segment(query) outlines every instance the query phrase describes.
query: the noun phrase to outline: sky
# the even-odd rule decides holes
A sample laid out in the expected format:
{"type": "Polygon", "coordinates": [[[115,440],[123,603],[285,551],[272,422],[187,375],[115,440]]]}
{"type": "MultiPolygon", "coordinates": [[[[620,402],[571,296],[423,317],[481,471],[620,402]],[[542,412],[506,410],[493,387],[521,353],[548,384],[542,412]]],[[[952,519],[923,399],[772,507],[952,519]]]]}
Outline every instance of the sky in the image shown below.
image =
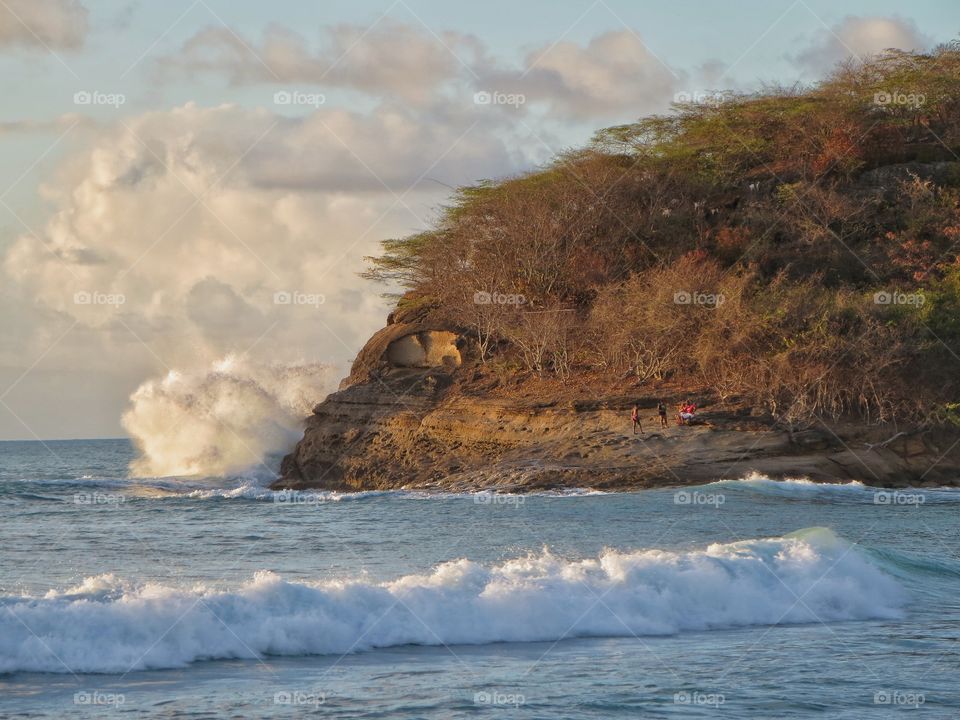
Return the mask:
{"type": "Polygon", "coordinates": [[[428,227],[454,186],[524,172],[589,139],[596,129],[668,111],[673,100],[726,89],[748,91],[769,84],[813,83],[836,63],[893,47],[922,50],[954,39],[960,31],[960,4],[949,0],[759,1],[534,0],[505,2],[240,0],[0,0],[0,439],[119,437],[142,424],[137,404],[164,391],[163,379],[193,377],[188,396],[229,363],[281,387],[288,368],[327,363],[338,377],[391,309],[380,287],[358,277],[380,241],[428,227]]]}

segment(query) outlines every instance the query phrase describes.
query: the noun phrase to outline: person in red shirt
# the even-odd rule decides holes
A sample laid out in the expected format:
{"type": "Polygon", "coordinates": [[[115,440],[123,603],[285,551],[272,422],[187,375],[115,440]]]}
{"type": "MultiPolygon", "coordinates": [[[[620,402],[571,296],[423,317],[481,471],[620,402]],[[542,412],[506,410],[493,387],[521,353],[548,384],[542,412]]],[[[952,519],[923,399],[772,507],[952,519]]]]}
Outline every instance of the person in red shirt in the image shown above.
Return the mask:
{"type": "Polygon", "coordinates": [[[679,424],[683,425],[686,424],[695,417],[696,405],[688,402],[681,405],[678,417],[679,424]]]}

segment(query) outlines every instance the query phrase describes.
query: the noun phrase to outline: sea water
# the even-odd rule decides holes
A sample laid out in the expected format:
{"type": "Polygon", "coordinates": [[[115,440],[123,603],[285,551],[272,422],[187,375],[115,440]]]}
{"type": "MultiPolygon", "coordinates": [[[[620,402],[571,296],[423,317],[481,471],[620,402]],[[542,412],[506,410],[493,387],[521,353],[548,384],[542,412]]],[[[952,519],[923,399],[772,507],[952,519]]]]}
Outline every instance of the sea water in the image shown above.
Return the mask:
{"type": "Polygon", "coordinates": [[[275,493],[266,489],[267,471],[216,478],[129,478],[127,468],[135,453],[127,441],[0,442],[0,717],[268,718],[313,715],[356,718],[840,717],[900,717],[911,710],[927,717],[960,718],[960,534],[960,491],[949,489],[882,491],[854,483],[832,486],[735,476],[702,486],[609,494],[581,491],[527,496],[407,492],[275,493]]]}

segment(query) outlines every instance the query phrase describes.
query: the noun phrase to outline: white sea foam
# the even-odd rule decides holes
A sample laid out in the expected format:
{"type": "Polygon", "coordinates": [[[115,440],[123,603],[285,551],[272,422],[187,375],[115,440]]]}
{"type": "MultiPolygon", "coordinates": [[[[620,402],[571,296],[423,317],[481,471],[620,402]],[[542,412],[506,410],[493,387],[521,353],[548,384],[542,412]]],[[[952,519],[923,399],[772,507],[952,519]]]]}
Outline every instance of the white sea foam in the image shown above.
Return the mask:
{"type": "Polygon", "coordinates": [[[177,588],[127,582],[111,576],[90,577],[79,586],[37,598],[3,598],[1,602],[10,612],[0,613],[0,671],[95,672],[121,673],[133,669],[180,667],[200,659],[249,658],[265,655],[336,654],[407,644],[442,645],[559,640],[568,637],[660,635],[743,626],[899,617],[907,596],[902,587],[858,550],[824,529],[809,529],[790,536],[713,545],[697,551],[644,550],[631,552],[606,551],[594,559],[567,560],[546,552],[490,566],[464,559],[438,565],[432,572],[379,583],[362,580],[291,583],[271,573],[259,573],[251,582],[231,592],[207,587],[177,588]]]}
{"type": "Polygon", "coordinates": [[[131,473],[138,477],[153,476],[225,475],[259,464],[272,453],[284,452],[295,443],[302,431],[302,422],[313,406],[334,389],[337,373],[331,366],[314,363],[288,366],[258,364],[246,359],[231,356],[207,368],[194,372],[170,372],[164,379],[145,382],[131,395],[131,408],[123,415],[123,424],[142,454],[131,466],[131,473]]]}
{"type": "MultiPolygon", "coordinates": [[[[571,488],[523,493],[494,493],[490,491],[466,492],[449,492],[429,490],[402,489],[347,492],[319,490],[294,491],[290,490],[272,490],[255,480],[244,480],[238,485],[221,488],[198,487],[181,483],[179,491],[157,497],[188,497],[198,499],[218,498],[256,500],[295,504],[367,500],[378,498],[387,498],[405,500],[466,500],[475,501],[490,498],[524,498],[537,497],[560,498],[574,498],[611,495],[610,493],[584,488],[571,488]]],[[[163,487],[168,489],[172,486],[167,483],[163,487]]]]}
{"type": "Polygon", "coordinates": [[[758,473],[752,473],[743,478],[735,480],[724,480],[709,484],[708,487],[718,487],[780,497],[803,499],[832,500],[844,502],[875,504],[885,504],[886,497],[895,494],[905,494],[923,496],[923,502],[938,503],[953,503],[960,502],[960,489],[947,487],[927,488],[902,488],[895,490],[870,486],[856,480],[844,483],[827,483],[815,482],[806,478],[791,478],[776,480],[758,473]]]}
{"type": "Polygon", "coordinates": [[[796,478],[774,479],[760,473],[750,473],[744,477],[734,480],[723,480],[712,484],[733,487],[738,486],[763,491],[770,491],[780,494],[802,496],[820,494],[836,494],[859,495],[873,490],[859,481],[852,481],[845,483],[823,483],[815,482],[807,478],[796,478]]]}

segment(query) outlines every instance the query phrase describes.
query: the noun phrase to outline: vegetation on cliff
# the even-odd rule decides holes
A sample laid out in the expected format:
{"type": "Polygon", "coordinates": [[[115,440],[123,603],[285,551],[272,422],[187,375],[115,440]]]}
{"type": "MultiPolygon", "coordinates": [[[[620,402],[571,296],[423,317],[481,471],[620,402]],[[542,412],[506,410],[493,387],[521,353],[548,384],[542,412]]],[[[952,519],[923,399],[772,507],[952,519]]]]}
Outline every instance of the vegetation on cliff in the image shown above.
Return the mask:
{"type": "Polygon", "coordinates": [[[960,42],[923,54],[892,51],[863,63],[843,65],[815,87],[770,88],[755,94],[717,95],[708,102],[675,104],[673,113],[599,131],[588,147],[568,152],[544,168],[521,176],[461,188],[430,230],[384,243],[367,276],[403,287],[402,309],[415,304],[420,318],[461,328],[476,338],[477,362],[562,378],[602,370],[616,383],[628,372],[640,383],[668,382],[713,389],[720,398],[740,397],[792,425],[820,417],[859,416],[870,422],[907,421],[945,422],[957,416],[960,382],[960,42]]]}

